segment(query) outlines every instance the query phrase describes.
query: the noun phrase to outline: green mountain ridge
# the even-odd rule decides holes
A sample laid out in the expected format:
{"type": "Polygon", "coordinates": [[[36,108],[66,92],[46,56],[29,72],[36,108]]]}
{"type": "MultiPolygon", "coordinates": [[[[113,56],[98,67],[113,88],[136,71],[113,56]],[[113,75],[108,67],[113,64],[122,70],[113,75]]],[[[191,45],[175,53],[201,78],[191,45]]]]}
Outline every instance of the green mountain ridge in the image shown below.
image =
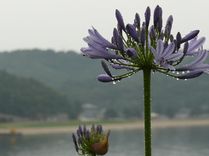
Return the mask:
{"type": "MultiPolygon", "coordinates": [[[[61,94],[66,95],[70,101],[70,105],[78,107],[74,113],[78,115],[80,105],[84,103],[92,103],[99,106],[101,108],[107,108],[107,114],[112,113],[116,116],[135,117],[142,116],[143,108],[143,91],[142,76],[141,72],[136,74],[130,78],[122,81],[115,85],[111,83],[107,84],[101,83],[96,80],[97,74],[104,73],[99,60],[92,60],[82,56],[72,51],[66,52],[56,52],[52,50],[45,50],[34,49],[30,50],[19,50],[7,53],[0,53],[0,70],[4,70],[10,73],[23,77],[35,79],[54,89],[61,94]]],[[[172,117],[176,114],[184,110],[193,116],[205,113],[209,113],[209,90],[208,75],[204,75],[194,80],[182,81],[178,81],[160,74],[154,72],[152,79],[153,111],[164,115],[172,117]]]]}
{"type": "Polygon", "coordinates": [[[56,91],[45,85],[31,78],[23,78],[10,74],[5,71],[0,71],[0,114],[7,114],[14,115],[19,117],[33,119],[46,118],[61,113],[69,113],[66,111],[66,107],[69,107],[67,98],[62,95],[56,91]]]}

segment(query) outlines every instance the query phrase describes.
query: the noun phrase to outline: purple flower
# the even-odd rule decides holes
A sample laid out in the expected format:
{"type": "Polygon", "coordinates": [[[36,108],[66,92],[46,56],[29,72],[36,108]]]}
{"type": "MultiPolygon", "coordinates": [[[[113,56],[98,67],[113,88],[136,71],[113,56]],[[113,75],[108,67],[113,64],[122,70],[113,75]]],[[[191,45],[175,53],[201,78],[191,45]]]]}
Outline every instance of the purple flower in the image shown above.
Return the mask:
{"type": "Polygon", "coordinates": [[[85,56],[87,56],[91,58],[94,58],[99,59],[97,58],[106,59],[119,59],[123,57],[116,55],[114,51],[110,49],[115,49],[117,48],[116,45],[113,44],[108,41],[99,34],[96,29],[93,28],[92,30],[89,30],[89,36],[85,37],[84,40],[88,45],[90,47],[85,48],[81,48],[81,50],[85,56]]]}
{"type": "Polygon", "coordinates": [[[172,63],[180,59],[183,55],[183,53],[178,51],[174,53],[175,48],[175,44],[174,42],[170,43],[165,49],[164,43],[161,39],[157,41],[157,46],[155,50],[152,46],[151,48],[151,52],[152,52],[154,56],[154,60],[155,64],[161,66],[159,67],[164,67],[165,69],[174,70],[175,70],[174,65],[173,67],[172,63]]]}
{"type": "Polygon", "coordinates": [[[76,131],[81,131],[86,133],[82,133],[82,136],[78,135],[77,138],[75,134],[72,134],[72,138],[75,146],[76,152],[80,155],[84,155],[82,156],[89,155],[103,155],[107,153],[108,151],[108,147],[109,137],[110,131],[104,132],[102,126],[100,125],[96,126],[96,128],[86,129],[86,128],[85,124],[84,126],[79,126],[79,129],[76,131]]]}
{"type": "Polygon", "coordinates": [[[199,53],[198,54],[195,60],[192,62],[188,64],[182,66],[176,69],[179,71],[202,71],[202,72],[207,71],[209,70],[209,64],[205,64],[204,62],[208,56],[208,51],[202,51],[199,53]]]}
{"type": "Polygon", "coordinates": [[[94,59],[103,59],[102,64],[105,74],[101,74],[96,78],[102,82],[114,82],[130,76],[139,71],[147,69],[163,73],[172,77],[180,79],[187,79],[194,78],[201,75],[203,73],[209,73],[209,64],[203,62],[207,59],[208,51],[202,48],[205,41],[205,37],[198,38],[199,30],[195,30],[182,37],[181,33],[179,31],[176,36],[171,33],[173,22],[173,17],[171,14],[168,18],[165,26],[163,29],[162,20],[162,8],[158,6],[154,9],[153,19],[153,23],[150,23],[151,13],[150,9],[148,6],[145,12],[145,22],[141,21],[138,13],[135,13],[134,24],[127,24],[126,27],[122,16],[118,9],[115,13],[117,21],[117,26],[113,30],[113,35],[110,42],[106,39],[94,28],[89,30],[89,35],[83,39],[89,46],[81,49],[81,50],[84,55],[94,59]],[[117,75],[111,74],[108,65],[114,69],[118,70],[123,69],[124,73],[117,75]],[[187,64],[183,64],[184,60],[193,56],[197,59],[187,64]]]}

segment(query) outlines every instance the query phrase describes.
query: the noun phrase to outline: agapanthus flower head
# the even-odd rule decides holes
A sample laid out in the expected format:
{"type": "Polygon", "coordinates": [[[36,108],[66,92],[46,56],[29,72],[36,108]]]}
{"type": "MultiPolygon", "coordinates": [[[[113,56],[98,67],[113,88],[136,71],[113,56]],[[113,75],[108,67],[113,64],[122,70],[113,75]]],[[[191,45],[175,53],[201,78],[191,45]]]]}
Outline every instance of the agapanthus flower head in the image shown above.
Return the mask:
{"type": "Polygon", "coordinates": [[[168,75],[177,79],[189,79],[197,77],[204,73],[209,73],[209,65],[203,62],[206,60],[209,51],[202,48],[205,41],[205,37],[198,37],[199,30],[194,30],[185,35],[179,32],[176,34],[172,34],[173,19],[173,15],[169,15],[164,28],[163,25],[163,11],[160,6],[156,6],[153,15],[153,24],[151,18],[152,13],[148,6],[144,14],[145,22],[141,21],[139,14],[137,12],[133,22],[125,24],[122,15],[119,10],[116,10],[117,27],[113,29],[113,36],[111,41],[109,41],[102,36],[95,28],[89,29],[89,35],[83,40],[88,44],[88,48],[82,48],[81,50],[84,55],[94,59],[103,59],[102,63],[105,73],[98,76],[98,80],[102,82],[114,82],[130,76],[138,71],[147,69],[156,72],[156,71],[168,75]],[[109,67],[116,69],[124,69],[127,71],[120,75],[111,74],[109,67]],[[193,61],[189,63],[190,59],[193,61]]]}
{"type": "Polygon", "coordinates": [[[109,130],[106,132],[104,131],[101,125],[96,125],[98,126],[92,125],[93,126],[89,129],[87,129],[85,125],[83,126],[79,126],[76,132],[77,133],[73,133],[72,136],[76,151],[79,155],[88,156],[104,155],[105,154],[108,152],[108,148],[109,144],[108,141],[110,132],[109,130]]]}

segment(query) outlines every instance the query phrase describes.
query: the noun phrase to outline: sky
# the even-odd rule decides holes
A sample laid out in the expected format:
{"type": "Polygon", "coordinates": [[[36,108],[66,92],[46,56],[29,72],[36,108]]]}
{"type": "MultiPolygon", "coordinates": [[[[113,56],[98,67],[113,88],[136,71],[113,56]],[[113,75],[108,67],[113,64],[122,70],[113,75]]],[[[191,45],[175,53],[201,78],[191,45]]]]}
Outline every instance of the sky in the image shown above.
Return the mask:
{"type": "MultiPolygon", "coordinates": [[[[27,0],[0,0],[0,51],[9,51],[17,49],[29,49],[33,48],[62,50],[66,51],[69,50],[74,50],[79,52],[81,47],[86,46],[82,39],[84,37],[88,34],[87,30],[93,26],[104,36],[109,39],[111,38],[113,28],[116,26],[115,9],[119,9],[126,23],[133,23],[134,16],[137,11],[140,15],[143,20],[144,18],[144,12],[147,6],[150,6],[152,13],[156,5],[159,4],[163,9],[164,24],[169,15],[173,15],[174,19],[173,29],[172,32],[175,33],[179,31],[184,35],[193,30],[197,29],[201,30],[200,35],[209,38],[209,1],[205,0],[102,0],[27,0]]],[[[205,48],[209,48],[209,39],[206,41],[205,48]]]]}

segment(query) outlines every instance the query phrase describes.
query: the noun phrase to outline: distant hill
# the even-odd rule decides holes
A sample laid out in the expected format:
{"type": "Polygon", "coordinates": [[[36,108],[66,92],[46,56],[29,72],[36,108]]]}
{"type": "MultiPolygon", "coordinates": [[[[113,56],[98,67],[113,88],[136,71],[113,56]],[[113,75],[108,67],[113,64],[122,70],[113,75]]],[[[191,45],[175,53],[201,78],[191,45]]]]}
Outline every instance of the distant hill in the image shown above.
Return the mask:
{"type": "Polygon", "coordinates": [[[0,71],[0,113],[3,114],[8,114],[21,117],[24,118],[37,119],[42,118],[42,119],[50,116],[54,116],[61,113],[67,113],[71,112],[65,108],[69,108],[69,103],[66,97],[57,92],[43,84],[31,78],[22,78],[9,74],[5,71],[0,71]]]}
{"type": "MultiPolygon", "coordinates": [[[[75,53],[71,51],[67,52],[56,52],[52,50],[44,50],[34,49],[32,50],[16,50],[18,51],[0,53],[0,69],[16,75],[28,78],[32,78],[37,80],[54,89],[58,92],[67,96],[70,103],[70,105],[79,106],[83,103],[92,103],[98,105],[99,107],[107,109],[107,114],[113,114],[116,116],[134,117],[142,115],[143,105],[143,90],[142,77],[141,73],[122,81],[115,85],[111,84],[104,84],[97,81],[96,76],[101,73],[103,73],[99,60],[92,60],[75,53]]],[[[201,77],[194,80],[182,81],[178,81],[160,74],[155,73],[153,76],[152,86],[153,104],[153,111],[172,117],[177,113],[185,111],[192,115],[198,115],[204,113],[209,113],[209,76],[207,75],[201,77]]],[[[74,112],[77,113],[78,109],[74,112]]]]}

